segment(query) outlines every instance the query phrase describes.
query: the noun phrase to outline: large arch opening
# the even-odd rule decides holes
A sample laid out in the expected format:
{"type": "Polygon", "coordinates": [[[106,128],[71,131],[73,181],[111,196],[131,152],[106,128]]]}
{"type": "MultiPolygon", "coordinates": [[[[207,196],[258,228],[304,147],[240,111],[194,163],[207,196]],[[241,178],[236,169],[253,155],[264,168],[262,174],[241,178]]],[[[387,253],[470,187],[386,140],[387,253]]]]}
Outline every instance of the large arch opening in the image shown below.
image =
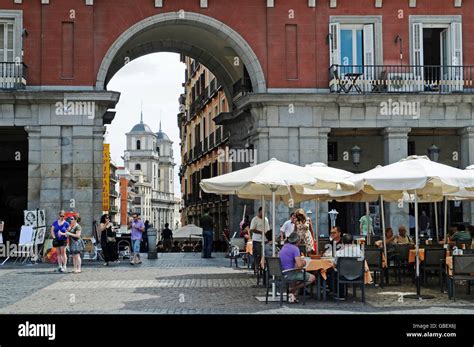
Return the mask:
{"type": "Polygon", "coordinates": [[[106,89],[109,81],[126,63],[141,56],[151,53],[160,52],[174,52],[192,58],[207,67],[221,83],[229,100],[232,100],[234,86],[248,77],[252,92],[259,93],[266,93],[266,85],[264,73],[256,55],[241,35],[225,24],[213,18],[192,12],[173,12],[156,15],[140,21],[125,31],[112,45],[103,59],[97,76],[96,89],[101,90],[106,89]]]}

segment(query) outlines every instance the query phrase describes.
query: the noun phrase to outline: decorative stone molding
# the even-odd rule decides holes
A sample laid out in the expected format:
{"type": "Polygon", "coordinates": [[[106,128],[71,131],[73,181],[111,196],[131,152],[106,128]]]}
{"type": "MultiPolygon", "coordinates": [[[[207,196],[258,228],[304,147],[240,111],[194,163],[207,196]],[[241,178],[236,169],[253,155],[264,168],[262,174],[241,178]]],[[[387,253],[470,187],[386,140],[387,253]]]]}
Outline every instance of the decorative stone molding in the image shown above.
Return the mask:
{"type": "Polygon", "coordinates": [[[200,0],[200,7],[203,8],[208,8],[208,0],[200,0]]]}
{"type": "Polygon", "coordinates": [[[274,0],[267,0],[267,7],[274,7],[274,0]]]}
{"type": "Polygon", "coordinates": [[[382,8],[383,2],[383,0],[375,0],[375,7],[378,8],[382,8]]]}
{"type": "Polygon", "coordinates": [[[163,0],[155,0],[155,7],[158,8],[164,7],[163,6],[163,0]]]}
{"type": "Polygon", "coordinates": [[[308,7],[313,8],[311,7],[316,7],[316,0],[308,0],[308,7]]]}
{"type": "Polygon", "coordinates": [[[409,0],[409,7],[414,8],[416,7],[416,0],[409,0]]]}

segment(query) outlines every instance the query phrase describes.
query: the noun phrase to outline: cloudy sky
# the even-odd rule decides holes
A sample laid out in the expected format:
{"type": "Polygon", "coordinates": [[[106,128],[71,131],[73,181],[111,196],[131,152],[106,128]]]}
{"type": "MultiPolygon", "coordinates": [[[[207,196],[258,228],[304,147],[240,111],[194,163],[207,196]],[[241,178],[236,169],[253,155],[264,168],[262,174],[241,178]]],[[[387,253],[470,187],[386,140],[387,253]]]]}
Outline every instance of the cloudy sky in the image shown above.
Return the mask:
{"type": "Polygon", "coordinates": [[[143,117],[144,123],[148,124],[154,132],[158,132],[160,117],[162,122],[162,129],[173,142],[174,157],[176,165],[175,170],[175,195],[180,197],[180,190],[178,174],[179,166],[181,162],[179,145],[180,141],[177,123],[177,115],[179,111],[178,97],[184,90],[183,85],[185,73],[185,65],[181,63],[178,54],[170,53],[157,53],[147,55],[132,61],[123,67],[113,78],[108,85],[106,89],[121,92],[120,100],[116,107],[116,115],[112,124],[107,126],[106,142],[111,144],[111,158],[119,166],[123,165],[122,157],[126,148],[126,138],[125,133],[129,132],[134,125],[140,122],[141,103],[143,103],[143,117]]]}

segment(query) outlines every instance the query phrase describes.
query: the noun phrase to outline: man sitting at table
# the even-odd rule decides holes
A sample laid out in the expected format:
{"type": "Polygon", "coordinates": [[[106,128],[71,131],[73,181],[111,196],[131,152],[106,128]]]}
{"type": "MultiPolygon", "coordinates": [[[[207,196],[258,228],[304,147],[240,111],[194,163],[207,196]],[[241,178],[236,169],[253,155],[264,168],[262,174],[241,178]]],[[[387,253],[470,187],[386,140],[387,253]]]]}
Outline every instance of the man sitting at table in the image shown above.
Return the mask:
{"type": "Polygon", "coordinates": [[[343,246],[341,249],[336,252],[336,256],[334,258],[334,263],[337,264],[337,259],[341,257],[355,257],[359,258],[362,257],[362,253],[360,247],[357,245],[353,244],[353,238],[352,234],[346,233],[345,233],[342,238],[343,246]]]}
{"type": "MultiPolygon", "coordinates": [[[[293,269],[303,269],[306,265],[305,258],[302,256],[298,247],[300,238],[296,232],[293,232],[288,238],[287,242],[280,251],[279,255],[283,271],[293,269]]],[[[306,284],[310,285],[314,284],[316,279],[314,275],[307,273],[305,279],[303,271],[292,271],[287,274],[288,280],[299,281],[290,286],[288,302],[293,303],[298,303],[296,296],[297,291],[304,286],[303,280],[306,280],[306,284]]]]}
{"type": "Polygon", "coordinates": [[[399,225],[399,235],[395,236],[393,243],[396,244],[409,244],[413,243],[411,239],[407,234],[407,230],[406,230],[405,226],[401,225],[400,227],[399,225]]]}
{"type": "Polygon", "coordinates": [[[329,241],[330,240],[329,244],[326,245],[325,250],[323,255],[326,257],[332,257],[334,252],[334,247],[336,251],[340,249],[342,246],[342,240],[341,235],[342,235],[340,227],[336,226],[332,228],[331,228],[329,241]]]}
{"type": "Polygon", "coordinates": [[[466,228],[464,224],[459,224],[456,229],[456,230],[452,236],[450,237],[450,241],[467,241],[471,240],[471,235],[469,231],[466,231],[466,228]]]}

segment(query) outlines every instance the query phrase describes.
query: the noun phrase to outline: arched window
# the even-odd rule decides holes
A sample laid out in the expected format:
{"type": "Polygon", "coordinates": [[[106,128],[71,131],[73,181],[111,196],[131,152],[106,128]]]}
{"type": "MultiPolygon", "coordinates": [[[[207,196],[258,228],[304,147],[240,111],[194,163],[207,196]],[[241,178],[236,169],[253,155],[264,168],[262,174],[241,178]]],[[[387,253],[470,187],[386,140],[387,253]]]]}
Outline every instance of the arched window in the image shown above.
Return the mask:
{"type": "Polygon", "coordinates": [[[136,164],[135,166],[135,170],[141,170],[141,164],[136,164]]]}
{"type": "Polygon", "coordinates": [[[141,142],[142,141],[138,140],[136,142],[136,149],[139,150],[141,149],[141,142]]]}

